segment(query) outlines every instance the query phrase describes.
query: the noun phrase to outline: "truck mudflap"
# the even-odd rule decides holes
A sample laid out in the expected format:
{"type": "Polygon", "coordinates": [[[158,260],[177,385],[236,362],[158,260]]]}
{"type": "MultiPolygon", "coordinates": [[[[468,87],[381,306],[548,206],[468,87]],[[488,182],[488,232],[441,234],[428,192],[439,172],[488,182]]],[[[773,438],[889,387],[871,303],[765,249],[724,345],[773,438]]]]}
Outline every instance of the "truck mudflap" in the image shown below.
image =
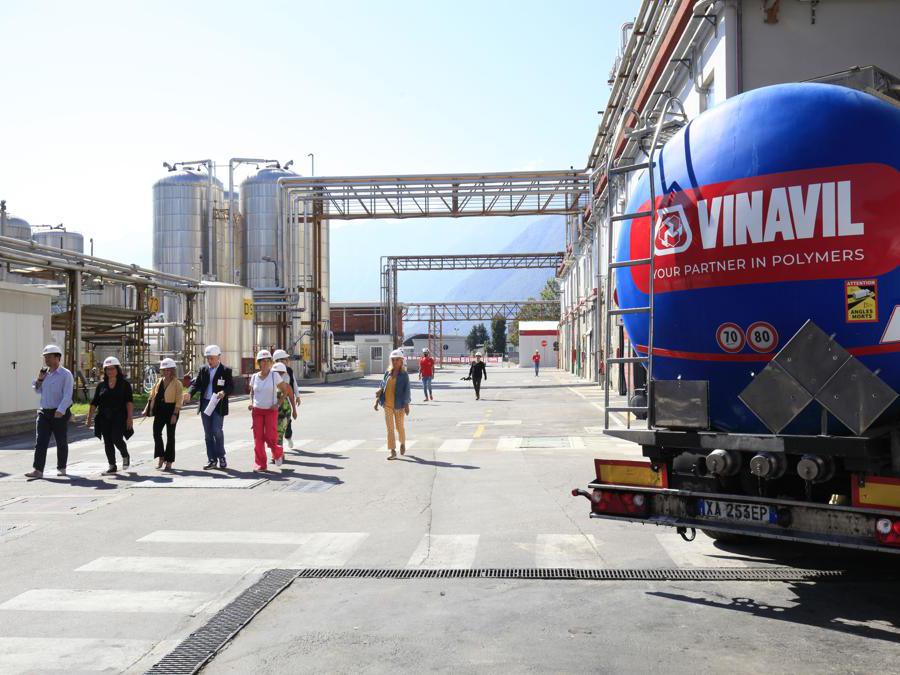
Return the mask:
{"type": "MultiPolygon", "coordinates": [[[[636,522],[679,528],[697,529],[762,538],[895,553],[900,553],[900,514],[898,510],[824,504],[738,495],[675,490],[664,487],[614,484],[596,481],[588,485],[589,491],[578,489],[572,491],[573,496],[585,496],[591,503],[591,518],[636,522]]],[[[648,463],[634,463],[644,465],[645,472],[637,471],[638,481],[651,479],[647,471],[657,475],[665,467],[653,468],[648,463]]]]}

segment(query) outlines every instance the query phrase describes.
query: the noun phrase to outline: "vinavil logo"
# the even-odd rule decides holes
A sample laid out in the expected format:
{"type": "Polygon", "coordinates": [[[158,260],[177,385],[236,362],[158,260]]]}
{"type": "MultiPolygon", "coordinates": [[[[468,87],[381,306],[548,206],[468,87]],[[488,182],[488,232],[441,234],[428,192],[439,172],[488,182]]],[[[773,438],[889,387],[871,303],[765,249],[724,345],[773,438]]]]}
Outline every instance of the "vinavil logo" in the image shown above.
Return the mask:
{"type": "Polygon", "coordinates": [[[692,241],[692,233],[684,209],[681,204],[657,209],[658,215],[655,240],[655,255],[668,255],[682,252],[690,248],[692,241]]]}

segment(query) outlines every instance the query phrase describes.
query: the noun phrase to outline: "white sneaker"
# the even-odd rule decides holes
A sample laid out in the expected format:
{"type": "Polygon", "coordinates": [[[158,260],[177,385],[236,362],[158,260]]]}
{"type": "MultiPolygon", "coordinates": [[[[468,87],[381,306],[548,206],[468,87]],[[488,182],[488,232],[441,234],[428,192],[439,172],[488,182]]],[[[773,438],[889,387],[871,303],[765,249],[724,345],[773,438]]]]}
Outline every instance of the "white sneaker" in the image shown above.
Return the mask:
{"type": "Polygon", "coordinates": [[[279,458],[274,460],[274,465],[280,467],[282,466],[283,460],[282,458],[279,458]]]}
{"type": "Polygon", "coordinates": [[[64,469],[58,469],[57,472],[57,476],[63,477],[67,475],[66,470],[64,469]]]}
{"type": "Polygon", "coordinates": [[[286,443],[289,449],[293,449],[294,446],[292,438],[288,438],[287,440],[286,438],[286,443]]]}

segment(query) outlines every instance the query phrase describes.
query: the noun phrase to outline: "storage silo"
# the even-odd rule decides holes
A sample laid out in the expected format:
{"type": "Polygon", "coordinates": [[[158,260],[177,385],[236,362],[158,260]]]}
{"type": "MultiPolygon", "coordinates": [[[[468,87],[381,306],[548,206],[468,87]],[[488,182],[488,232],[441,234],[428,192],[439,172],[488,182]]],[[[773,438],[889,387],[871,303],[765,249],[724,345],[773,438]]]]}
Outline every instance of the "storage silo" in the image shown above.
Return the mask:
{"type": "Polygon", "coordinates": [[[3,235],[9,237],[19,239],[23,241],[28,241],[32,239],[32,229],[30,224],[24,219],[10,215],[5,218],[3,235]]]}
{"type": "MultiPolygon", "coordinates": [[[[286,270],[278,179],[295,176],[294,172],[276,167],[265,167],[243,181],[240,188],[241,210],[244,221],[244,284],[257,291],[281,289],[285,287],[285,279],[299,279],[299,274],[294,268],[286,270]]],[[[268,325],[257,325],[256,344],[265,348],[282,343],[281,332],[278,326],[273,324],[285,318],[283,312],[263,310],[263,303],[258,302],[256,306],[256,320],[268,325]]],[[[277,302],[277,298],[270,296],[269,302],[277,302]]],[[[298,260],[298,256],[290,256],[290,260],[298,260]]]]}
{"type": "Polygon", "coordinates": [[[222,362],[231,368],[236,376],[242,372],[242,359],[254,357],[253,313],[252,308],[253,295],[250,289],[237,285],[219,282],[202,282],[201,287],[203,291],[199,315],[202,321],[198,334],[198,357],[201,362],[203,358],[202,351],[204,345],[217,344],[222,350],[222,362]]]}
{"type": "Polygon", "coordinates": [[[54,227],[45,229],[34,229],[32,233],[32,238],[37,244],[57,249],[79,253],[84,253],[84,238],[81,233],[69,231],[64,228],[54,227]]]}
{"type": "Polygon", "coordinates": [[[217,222],[217,232],[221,227],[221,234],[218,240],[224,244],[220,252],[217,279],[223,282],[230,282],[236,284],[242,284],[242,271],[244,256],[244,222],[240,207],[240,196],[237,191],[233,192],[223,191],[223,203],[220,211],[222,224],[217,222]],[[233,233],[229,217],[229,210],[234,206],[234,224],[233,233]]]}

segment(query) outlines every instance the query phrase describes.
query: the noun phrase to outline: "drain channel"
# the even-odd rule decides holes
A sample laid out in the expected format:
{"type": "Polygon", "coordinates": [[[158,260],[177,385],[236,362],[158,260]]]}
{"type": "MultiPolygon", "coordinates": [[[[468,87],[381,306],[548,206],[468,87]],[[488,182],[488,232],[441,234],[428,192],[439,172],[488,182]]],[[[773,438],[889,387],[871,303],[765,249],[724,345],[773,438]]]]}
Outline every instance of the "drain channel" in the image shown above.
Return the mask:
{"type": "Polygon", "coordinates": [[[273,569],[266,572],[261,579],[247,589],[212,617],[209,622],[189,636],[172,651],[150,669],[147,673],[186,674],[196,673],[204,665],[261,610],[267,605],[296,578],[299,570],[291,569],[273,569]]]}
{"type": "Polygon", "coordinates": [[[683,568],[659,569],[652,568],[620,569],[532,568],[433,569],[381,569],[377,568],[357,569],[335,568],[304,569],[299,571],[297,579],[335,579],[358,578],[381,579],[424,579],[439,578],[480,579],[639,581],[799,581],[833,579],[846,579],[848,573],[841,570],[814,570],[783,567],[764,568],[683,568]]]}
{"type": "MultiPolygon", "coordinates": [[[[552,568],[413,569],[361,568],[354,569],[340,568],[277,569],[267,571],[262,578],[212,617],[208,623],[193,633],[147,672],[154,674],[194,674],[207,663],[256,615],[296,579],[391,579],[404,580],[429,579],[557,580],[620,581],[736,581],[779,582],[849,580],[874,581],[873,576],[844,570],[815,570],[784,567],[762,568],[648,568],[592,569],[552,568]]],[[[884,581],[884,574],[878,574],[878,581],[884,581]]]]}

